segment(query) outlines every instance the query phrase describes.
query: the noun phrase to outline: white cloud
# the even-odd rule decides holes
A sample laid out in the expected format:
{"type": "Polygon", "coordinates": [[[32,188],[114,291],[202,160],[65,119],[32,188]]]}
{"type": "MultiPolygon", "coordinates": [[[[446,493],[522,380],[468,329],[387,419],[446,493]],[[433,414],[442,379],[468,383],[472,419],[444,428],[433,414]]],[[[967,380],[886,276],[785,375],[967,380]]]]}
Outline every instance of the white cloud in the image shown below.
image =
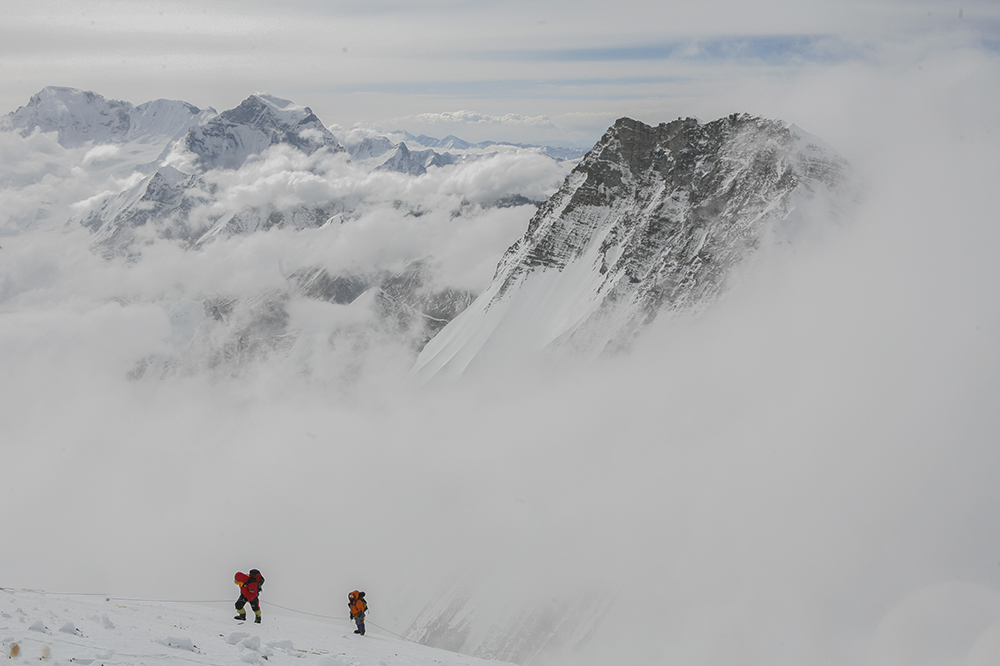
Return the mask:
{"type": "MultiPolygon", "coordinates": [[[[419,124],[433,124],[447,125],[451,124],[464,125],[488,124],[493,125],[524,125],[536,127],[540,126],[550,128],[554,127],[550,119],[545,116],[528,117],[516,114],[505,114],[501,116],[486,115],[467,110],[461,110],[453,112],[425,113],[413,117],[412,121],[419,124]]],[[[409,119],[401,118],[396,122],[405,122],[409,119]]]]}
{"type": "Polygon", "coordinates": [[[95,162],[103,161],[118,156],[121,150],[119,146],[111,144],[101,144],[94,147],[87,151],[82,161],[82,166],[88,166],[95,162]]]}

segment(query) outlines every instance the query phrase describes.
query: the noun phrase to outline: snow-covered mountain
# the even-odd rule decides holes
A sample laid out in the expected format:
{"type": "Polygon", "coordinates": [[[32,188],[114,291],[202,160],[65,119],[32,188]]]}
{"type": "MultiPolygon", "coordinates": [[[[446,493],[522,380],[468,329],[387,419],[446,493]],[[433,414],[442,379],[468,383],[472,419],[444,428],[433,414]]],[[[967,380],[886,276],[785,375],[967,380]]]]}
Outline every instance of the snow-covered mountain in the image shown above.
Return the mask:
{"type": "Polygon", "coordinates": [[[203,177],[207,172],[239,170],[251,157],[258,156],[272,146],[284,146],[308,157],[324,148],[329,154],[344,153],[344,148],[309,108],[263,93],[250,96],[239,105],[192,127],[177,141],[154,172],[119,193],[105,199],[80,218],[80,223],[94,231],[96,245],[105,256],[135,254],[137,239],[149,241],[158,237],[190,243],[222,234],[245,233],[291,224],[300,227],[322,225],[332,214],[343,211],[335,205],[281,207],[272,205],[219,208],[215,194],[217,188],[203,177]]]}
{"type": "Polygon", "coordinates": [[[474,363],[488,363],[491,357],[530,356],[552,346],[567,346],[586,353],[599,353],[626,346],[640,329],[665,312],[690,311],[704,306],[722,291],[731,272],[764,243],[788,241],[812,226],[821,225],[847,207],[851,193],[848,164],[819,140],[783,122],[736,114],[704,125],[691,117],[653,127],[627,118],[619,119],[568,177],[560,190],[536,213],[523,237],[506,251],[491,285],[466,312],[446,327],[422,352],[414,371],[425,380],[435,375],[458,376],[474,363]]]}
{"type": "Polygon", "coordinates": [[[14,130],[25,137],[37,129],[43,132],[57,132],[60,145],[74,147],[90,142],[97,144],[118,144],[132,142],[157,142],[164,143],[178,139],[192,127],[215,115],[214,109],[202,110],[186,102],[160,99],[135,106],[128,102],[108,99],[93,92],[64,87],[46,87],[32,97],[26,105],[0,119],[0,129],[14,130]]]}
{"type": "Polygon", "coordinates": [[[343,148],[334,136],[309,108],[263,93],[257,93],[250,96],[235,108],[225,111],[203,124],[192,128],[178,145],[177,150],[193,152],[198,167],[203,171],[214,169],[238,169],[250,156],[259,154],[273,145],[284,144],[309,155],[324,147],[331,153],[342,152],[343,148]]]}
{"type": "Polygon", "coordinates": [[[414,138],[414,141],[428,148],[453,149],[464,150],[470,148],[474,145],[453,135],[449,135],[440,140],[435,138],[422,134],[414,138]]]}
{"type": "Polygon", "coordinates": [[[353,623],[346,619],[324,622],[274,614],[264,601],[264,621],[260,624],[235,622],[230,602],[211,604],[215,608],[184,603],[169,603],[93,595],[59,595],[42,592],[1,588],[0,593],[0,637],[4,656],[16,663],[39,660],[59,664],[143,663],[147,665],[189,663],[217,666],[228,664],[313,664],[317,666],[485,666],[487,661],[402,640],[370,624],[364,637],[352,634],[353,623]]]}
{"type": "Polygon", "coordinates": [[[348,151],[353,159],[358,160],[369,160],[381,157],[392,150],[398,145],[387,137],[379,135],[380,136],[368,136],[355,145],[348,147],[348,151]]]}
{"type": "Polygon", "coordinates": [[[394,171],[415,176],[421,175],[426,172],[429,167],[438,167],[450,165],[458,161],[457,157],[449,153],[440,154],[433,150],[413,151],[409,150],[404,142],[396,146],[394,151],[376,168],[380,170],[394,171]]]}

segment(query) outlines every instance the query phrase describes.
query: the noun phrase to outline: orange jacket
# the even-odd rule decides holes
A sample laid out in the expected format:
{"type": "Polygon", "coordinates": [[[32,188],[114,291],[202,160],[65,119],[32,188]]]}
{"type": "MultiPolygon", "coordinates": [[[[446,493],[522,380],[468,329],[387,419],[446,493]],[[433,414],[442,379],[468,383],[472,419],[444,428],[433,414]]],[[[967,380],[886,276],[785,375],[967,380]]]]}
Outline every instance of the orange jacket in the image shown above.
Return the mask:
{"type": "Polygon", "coordinates": [[[352,619],[359,615],[367,610],[367,602],[360,596],[360,592],[356,590],[348,594],[349,602],[349,608],[352,619]]]}

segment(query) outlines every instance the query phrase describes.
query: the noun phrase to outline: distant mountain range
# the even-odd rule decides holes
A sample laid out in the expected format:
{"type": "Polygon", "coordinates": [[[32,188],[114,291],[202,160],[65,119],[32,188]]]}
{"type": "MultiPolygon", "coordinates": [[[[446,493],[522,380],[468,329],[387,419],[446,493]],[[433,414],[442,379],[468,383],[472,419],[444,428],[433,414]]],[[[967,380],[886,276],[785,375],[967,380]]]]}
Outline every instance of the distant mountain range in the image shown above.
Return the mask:
{"type": "Polygon", "coordinates": [[[442,139],[438,139],[424,135],[414,136],[406,132],[402,132],[405,141],[415,143],[430,148],[437,148],[445,150],[466,150],[471,148],[486,149],[496,146],[510,146],[528,149],[541,149],[542,153],[555,159],[578,159],[588,151],[579,149],[506,142],[483,141],[473,144],[465,141],[453,135],[448,135],[442,139]]]}
{"type": "Polygon", "coordinates": [[[212,187],[202,176],[214,170],[237,170],[269,148],[279,145],[310,157],[321,150],[330,155],[346,152],[352,159],[370,169],[419,176],[431,169],[490,156],[489,148],[524,148],[559,160],[579,158],[583,151],[493,142],[471,144],[451,135],[442,140],[396,131],[404,139],[396,142],[384,135],[372,135],[346,149],[309,108],[263,93],[252,94],[237,107],[218,113],[213,109],[201,109],[182,101],[160,100],[136,106],[126,102],[107,99],[97,93],[62,87],[47,87],[31,98],[28,104],[0,119],[0,128],[26,136],[35,131],[56,132],[62,146],[115,145],[127,147],[116,156],[121,172],[135,171],[147,174],[143,180],[105,198],[77,220],[95,232],[95,244],[106,257],[138,252],[142,242],[158,236],[192,244],[217,236],[265,230],[276,226],[311,227],[327,223],[333,216],[351,213],[351,204],[332,200],[305,207],[272,205],[220,211],[212,187]],[[465,152],[438,152],[433,148],[465,152]]]}
{"type": "MultiPolygon", "coordinates": [[[[70,222],[92,230],[93,249],[105,258],[138,261],[149,244],[166,241],[194,250],[221,237],[249,235],[279,228],[302,229],[345,224],[364,215],[368,204],[349,190],[339,196],[250,196],[256,203],[233,203],[232,195],[240,186],[225,188],[219,181],[248,182],[251,193],[267,179],[256,172],[270,149],[284,151],[295,171],[319,182],[329,177],[325,167],[346,160],[356,174],[387,172],[418,179],[430,170],[492,158],[498,150],[567,155],[559,149],[488,142],[474,145],[452,136],[442,140],[400,132],[383,135],[369,133],[362,141],[344,146],[309,108],[263,93],[252,94],[235,108],[217,112],[180,101],[160,100],[136,106],[91,92],[62,87],[47,87],[31,98],[27,105],[0,118],[0,130],[28,137],[36,132],[53,133],[64,148],[88,150],[83,169],[110,177],[101,184],[120,183],[118,190],[94,191],[70,222]]],[[[416,255],[403,267],[353,266],[336,273],[320,266],[288,274],[288,291],[239,300],[222,294],[207,299],[203,311],[186,311],[177,321],[196,322],[199,333],[183,333],[181,339],[213,338],[211,346],[194,342],[176,358],[143,358],[133,377],[195,371],[201,366],[234,367],[280,351],[294,338],[280,313],[291,299],[302,297],[346,305],[364,296],[365,307],[374,312],[378,336],[399,338],[417,350],[475,297],[475,293],[438,286],[433,278],[433,257],[416,255]],[[226,328],[226,335],[206,332],[226,328]]],[[[478,206],[539,206],[541,200],[510,191],[478,206]]],[[[35,216],[26,210],[25,221],[46,214],[41,208],[35,216]]],[[[418,217],[428,211],[415,208],[406,213],[418,217]]],[[[396,200],[394,207],[405,209],[411,204],[396,200]]]]}

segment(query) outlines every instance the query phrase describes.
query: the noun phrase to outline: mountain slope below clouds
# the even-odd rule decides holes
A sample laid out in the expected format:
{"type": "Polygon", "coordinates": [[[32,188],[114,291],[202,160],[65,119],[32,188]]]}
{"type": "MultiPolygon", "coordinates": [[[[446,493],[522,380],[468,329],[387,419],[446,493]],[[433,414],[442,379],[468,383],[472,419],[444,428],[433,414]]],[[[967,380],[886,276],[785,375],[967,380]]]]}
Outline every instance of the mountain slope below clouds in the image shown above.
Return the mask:
{"type": "Polygon", "coordinates": [[[764,243],[789,241],[812,225],[821,224],[850,206],[849,168],[845,161],[814,138],[782,122],[736,114],[704,125],[690,117],[654,127],[627,118],[619,119],[567,178],[562,188],[537,212],[524,236],[507,251],[489,288],[424,349],[414,369],[419,378],[460,375],[472,364],[482,365],[501,358],[527,358],[551,346],[564,346],[593,355],[628,345],[636,333],[663,313],[698,310],[722,292],[730,273],[764,243]]]}

